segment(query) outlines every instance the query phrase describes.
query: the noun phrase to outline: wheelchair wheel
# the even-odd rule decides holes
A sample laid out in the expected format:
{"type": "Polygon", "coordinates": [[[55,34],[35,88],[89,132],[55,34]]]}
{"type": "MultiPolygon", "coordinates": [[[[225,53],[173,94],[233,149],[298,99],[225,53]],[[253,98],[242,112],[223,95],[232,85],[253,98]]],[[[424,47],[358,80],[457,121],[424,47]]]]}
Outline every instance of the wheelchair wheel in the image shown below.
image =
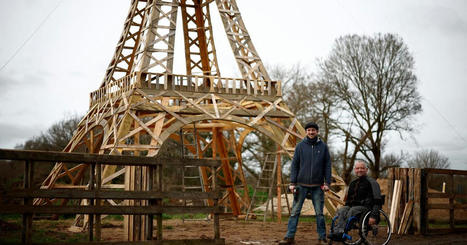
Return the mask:
{"type": "Polygon", "coordinates": [[[388,216],[381,209],[379,212],[379,217],[377,220],[377,225],[369,225],[368,223],[370,216],[371,212],[367,212],[364,217],[361,223],[362,225],[360,232],[364,242],[369,245],[385,245],[389,242],[391,235],[391,231],[392,233],[390,222],[388,216]]]}
{"type": "Polygon", "coordinates": [[[356,245],[361,244],[363,240],[361,234],[360,223],[358,219],[355,219],[348,224],[350,229],[346,232],[347,236],[347,239],[346,239],[342,242],[347,245],[356,245]]]}

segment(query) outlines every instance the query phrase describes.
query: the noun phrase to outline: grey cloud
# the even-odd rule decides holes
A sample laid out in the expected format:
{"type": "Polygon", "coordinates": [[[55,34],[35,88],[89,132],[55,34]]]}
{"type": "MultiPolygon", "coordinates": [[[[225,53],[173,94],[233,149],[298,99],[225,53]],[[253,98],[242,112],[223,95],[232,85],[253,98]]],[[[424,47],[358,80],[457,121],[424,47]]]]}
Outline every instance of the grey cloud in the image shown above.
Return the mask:
{"type": "Polygon", "coordinates": [[[18,72],[12,71],[12,72],[1,74],[0,72],[0,96],[3,96],[12,90],[18,89],[31,88],[44,85],[46,82],[46,78],[50,74],[43,72],[28,73],[22,72],[18,72]]]}
{"type": "Polygon", "coordinates": [[[14,83],[11,77],[8,77],[2,74],[0,74],[0,96],[4,95],[4,94],[12,88],[14,83]]]}
{"type": "Polygon", "coordinates": [[[8,123],[0,122],[0,148],[13,148],[17,144],[23,143],[23,142],[32,137],[39,134],[40,130],[32,126],[20,126],[8,123]]]}
{"type": "MultiPolygon", "coordinates": [[[[454,8],[449,8],[441,6],[429,6],[421,7],[421,5],[417,11],[421,15],[411,15],[415,18],[418,18],[415,16],[419,16],[418,20],[422,26],[422,28],[434,28],[443,33],[450,35],[467,35],[467,20],[461,17],[458,11],[454,8]]],[[[463,9],[467,8],[465,5],[463,9]]]]}

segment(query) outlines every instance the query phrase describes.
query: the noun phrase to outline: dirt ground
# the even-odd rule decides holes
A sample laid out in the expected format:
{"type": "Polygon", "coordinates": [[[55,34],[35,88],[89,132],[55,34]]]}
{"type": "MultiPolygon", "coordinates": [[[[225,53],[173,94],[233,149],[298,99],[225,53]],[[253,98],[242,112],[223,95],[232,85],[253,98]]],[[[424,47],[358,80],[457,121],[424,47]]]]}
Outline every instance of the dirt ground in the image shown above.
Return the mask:
{"type": "MultiPolygon", "coordinates": [[[[273,222],[249,221],[221,220],[221,237],[226,239],[226,244],[276,244],[282,239],[286,232],[287,228],[287,223],[280,224],[273,222]]],[[[166,226],[172,225],[172,229],[164,230],[165,237],[169,239],[185,238],[201,238],[205,236],[209,237],[213,237],[213,227],[211,222],[204,221],[188,222],[182,223],[182,220],[170,220],[165,222],[166,226]]],[[[448,235],[428,236],[405,235],[401,236],[395,235],[391,240],[390,244],[408,244],[412,245],[421,244],[439,245],[444,244],[467,244],[467,234],[452,234],[448,235]]],[[[296,236],[296,244],[318,244],[318,237],[316,231],[316,224],[308,221],[299,222],[298,230],[296,236]]]]}
{"type": "MultiPolygon", "coordinates": [[[[247,221],[228,219],[221,219],[221,237],[225,239],[227,244],[277,244],[285,234],[287,223],[279,224],[275,222],[247,221]]],[[[213,237],[213,221],[187,221],[183,222],[179,219],[163,220],[163,235],[165,239],[200,239],[213,237]]],[[[443,235],[433,235],[427,236],[407,235],[401,236],[397,235],[393,235],[390,244],[405,244],[416,245],[427,244],[431,245],[452,244],[467,244],[467,234],[445,234],[443,235]]],[[[72,220],[60,220],[58,221],[46,221],[36,222],[32,225],[38,230],[48,230],[44,235],[49,236],[54,236],[61,241],[65,241],[66,237],[70,234],[67,230],[72,220]]],[[[296,244],[318,244],[316,230],[316,226],[313,221],[305,220],[300,222],[296,236],[296,244]]],[[[122,221],[114,220],[103,220],[102,240],[107,241],[122,241],[124,236],[123,231],[123,225],[122,221]]],[[[9,236],[5,232],[0,230],[0,242],[3,236],[9,236]]],[[[80,238],[86,238],[86,234],[80,234],[80,238]]]]}

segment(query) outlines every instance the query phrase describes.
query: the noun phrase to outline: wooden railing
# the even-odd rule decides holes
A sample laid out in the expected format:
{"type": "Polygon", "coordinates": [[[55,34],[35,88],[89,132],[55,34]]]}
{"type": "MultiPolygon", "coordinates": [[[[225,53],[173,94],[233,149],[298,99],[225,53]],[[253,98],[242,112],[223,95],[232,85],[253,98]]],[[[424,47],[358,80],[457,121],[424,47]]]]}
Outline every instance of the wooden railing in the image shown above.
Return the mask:
{"type": "MultiPolygon", "coordinates": [[[[178,244],[182,241],[191,244],[224,244],[225,240],[220,238],[219,219],[221,209],[218,205],[218,200],[223,196],[216,185],[216,178],[212,178],[209,192],[185,192],[177,191],[163,192],[162,171],[164,165],[168,165],[172,168],[178,167],[182,168],[187,165],[209,167],[215,177],[215,169],[220,165],[220,161],[200,159],[169,159],[149,157],[119,156],[78,153],[27,151],[0,149],[0,160],[15,160],[24,161],[24,189],[16,190],[0,190],[1,198],[11,199],[23,199],[23,205],[0,205],[0,214],[23,214],[22,243],[30,243],[32,232],[32,218],[34,214],[89,214],[89,240],[93,241],[96,233],[99,240],[100,232],[100,218],[96,217],[96,224],[93,215],[110,214],[135,215],[145,215],[148,221],[145,228],[147,240],[153,240],[153,216],[156,215],[157,223],[157,232],[156,241],[138,242],[138,244],[178,244]],[[86,163],[90,165],[90,175],[96,178],[89,178],[88,190],[76,189],[34,189],[32,185],[35,164],[41,164],[45,162],[59,162],[86,163]],[[170,240],[163,240],[162,227],[162,217],[163,213],[168,214],[203,213],[213,214],[214,235],[212,239],[170,240]],[[147,181],[148,191],[107,190],[101,188],[101,169],[102,164],[111,165],[143,166],[148,168],[147,181]],[[58,206],[54,205],[40,206],[33,206],[32,202],[34,198],[88,199],[89,205],[76,205],[58,206]],[[162,203],[163,198],[198,200],[212,200],[213,206],[168,206],[162,203]],[[122,206],[102,206],[100,201],[105,199],[140,200],[147,202],[147,206],[128,205],[122,206]],[[154,179],[157,184],[153,186],[154,179]]],[[[92,242],[97,245],[101,242],[92,242]]]]}
{"type": "Polygon", "coordinates": [[[107,100],[107,99],[116,97],[121,95],[124,93],[129,91],[137,86],[137,76],[136,72],[131,74],[110,83],[90,93],[90,107],[96,104],[107,100]]]}
{"type": "Polygon", "coordinates": [[[467,232],[467,198],[467,171],[463,170],[433,169],[399,168],[391,168],[389,172],[388,192],[389,198],[389,203],[393,200],[399,200],[397,204],[396,213],[395,223],[396,227],[401,227],[407,230],[411,227],[415,233],[425,234],[455,232],[467,232]],[[429,217],[448,220],[448,223],[444,225],[438,221],[436,225],[429,217]],[[396,180],[400,182],[400,187],[396,194],[394,184],[396,180]],[[429,212],[438,213],[442,213],[440,217],[433,217],[429,212]],[[394,195],[400,195],[396,198],[393,198],[394,195]],[[461,214],[455,215],[456,211],[461,214]],[[433,184],[437,184],[435,189],[433,184]]]}
{"type": "Polygon", "coordinates": [[[161,74],[163,73],[144,73],[141,78],[141,87],[146,88],[160,90],[172,90],[194,92],[230,94],[255,95],[274,96],[281,96],[281,85],[280,81],[253,80],[249,80],[238,78],[229,78],[213,76],[191,75],[161,74]]]}
{"type": "Polygon", "coordinates": [[[133,73],[109,84],[95,91],[90,93],[90,107],[96,104],[118,96],[136,87],[145,89],[162,90],[173,90],[183,92],[208,93],[231,94],[235,95],[268,96],[273,97],[282,96],[281,85],[281,81],[253,80],[249,80],[241,78],[229,78],[213,76],[164,74],[160,73],[133,73]]]}

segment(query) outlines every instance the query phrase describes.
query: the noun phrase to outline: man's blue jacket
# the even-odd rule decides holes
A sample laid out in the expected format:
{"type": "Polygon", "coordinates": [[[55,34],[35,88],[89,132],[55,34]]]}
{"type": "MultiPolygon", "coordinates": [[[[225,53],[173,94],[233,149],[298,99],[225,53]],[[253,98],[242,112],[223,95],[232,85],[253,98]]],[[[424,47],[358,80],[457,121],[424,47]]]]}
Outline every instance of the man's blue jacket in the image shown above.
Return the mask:
{"type": "Polygon", "coordinates": [[[327,146],[319,137],[313,144],[313,140],[306,136],[300,143],[296,146],[291,168],[291,177],[290,181],[292,185],[321,185],[325,182],[330,187],[331,179],[331,164],[329,151],[327,146]]]}

